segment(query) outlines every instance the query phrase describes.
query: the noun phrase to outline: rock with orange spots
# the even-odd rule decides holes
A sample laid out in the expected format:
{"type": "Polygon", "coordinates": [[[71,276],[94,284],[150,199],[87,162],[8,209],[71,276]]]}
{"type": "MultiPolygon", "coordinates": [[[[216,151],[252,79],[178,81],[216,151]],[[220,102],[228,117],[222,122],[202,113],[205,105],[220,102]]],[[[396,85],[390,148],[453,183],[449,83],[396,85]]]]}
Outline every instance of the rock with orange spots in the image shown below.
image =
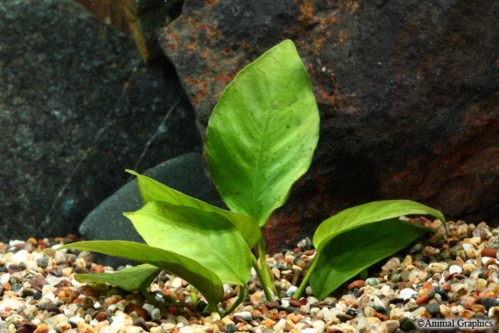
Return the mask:
{"type": "Polygon", "coordinates": [[[321,137],[312,167],[292,191],[289,204],[275,213],[266,228],[270,251],[277,251],[310,234],[321,220],[346,207],[375,199],[410,198],[439,208],[450,216],[498,223],[499,195],[497,184],[499,176],[497,101],[499,86],[497,79],[497,47],[499,16],[493,14],[498,10],[498,1],[488,0],[480,2],[448,2],[437,5],[430,1],[346,1],[340,2],[300,0],[272,1],[248,1],[238,0],[216,1],[193,0],[185,2],[180,16],[160,33],[160,46],[173,62],[196,111],[199,128],[204,132],[210,113],[224,88],[239,70],[266,50],[287,37],[294,41],[311,78],[321,115],[321,137]]]}

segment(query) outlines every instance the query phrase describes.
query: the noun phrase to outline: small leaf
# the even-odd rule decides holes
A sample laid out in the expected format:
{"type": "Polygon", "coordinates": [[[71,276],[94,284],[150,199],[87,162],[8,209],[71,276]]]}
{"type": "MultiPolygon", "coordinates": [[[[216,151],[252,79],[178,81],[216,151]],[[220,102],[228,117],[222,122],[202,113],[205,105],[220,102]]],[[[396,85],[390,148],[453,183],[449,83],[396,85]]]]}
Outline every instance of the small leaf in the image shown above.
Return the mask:
{"type": "Polygon", "coordinates": [[[339,234],[359,227],[369,223],[374,223],[380,221],[407,215],[431,215],[437,218],[445,224],[445,218],[442,213],[428,206],[409,200],[385,200],[383,201],[376,201],[353,207],[346,209],[322,222],[315,232],[313,239],[314,246],[319,250],[331,239],[339,234]]]}
{"type": "Polygon", "coordinates": [[[149,245],[177,253],[194,260],[217,274],[223,283],[243,285],[250,279],[251,262],[250,250],[235,227],[224,217],[216,213],[203,211],[196,208],[169,204],[164,202],[150,202],[136,212],[124,213],[132,222],[136,230],[149,245]]]}
{"type": "Polygon", "coordinates": [[[310,272],[310,284],[317,297],[323,298],[343,283],[371,265],[407,246],[411,242],[422,234],[432,230],[415,224],[402,221],[395,218],[405,215],[432,215],[445,223],[445,218],[440,212],[430,207],[408,200],[387,200],[372,202],[347,209],[327,219],[319,226],[314,235],[313,242],[317,250],[310,272]]]}
{"type": "Polygon", "coordinates": [[[139,188],[144,204],[154,201],[161,201],[176,205],[193,207],[206,212],[212,212],[221,215],[230,221],[239,231],[250,248],[254,246],[262,236],[260,229],[252,217],[225,210],[207,203],[201,200],[191,197],[169,187],[153,179],[131,170],[125,170],[137,177],[139,188]]]}
{"type": "Polygon", "coordinates": [[[144,244],[127,241],[86,241],[67,244],[58,249],[65,249],[70,248],[80,250],[91,251],[150,264],[166,270],[182,278],[190,283],[202,293],[206,298],[212,310],[216,311],[216,305],[223,299],[223,284],[215,273],[195,261],[191,259],[176,253],[153,247],[144,244]]]}
{"type": "Polygon", "coordinates": [[[94,282],[103,282],[112,284],[128,291],[145,291],[147,288],[161,271],[161,268],[147,264],[143,264],[134,267],[123,269],[120,271],[113,273],[80,274],[75,275],[76,280],[83,283],[94,282]]]}
{"type": "Polygon", "coordinates": [[[271,49],[240,71],[232,82],[226,87],[212,113],[208,124],[206,136],[206,153],[209,169],[216,187],[228,207],[233,211],[253,217],[261,228],[272,212],[286,202],[293,183],[308,170],[318,141],[319,129],[319,114],[308,75],[292,41],[286,40],[271,49]]]}
{"type": "Polygon", "coordinates": [[[426,232],[432,230],[415,224],[393,219],[367,224],[361,227],[342,233],[327,243],[316,255],[317,264],[310,277],[310,284],[316,297],[322,299],[344,283],[370,266],[402,249],[426,232]]]}

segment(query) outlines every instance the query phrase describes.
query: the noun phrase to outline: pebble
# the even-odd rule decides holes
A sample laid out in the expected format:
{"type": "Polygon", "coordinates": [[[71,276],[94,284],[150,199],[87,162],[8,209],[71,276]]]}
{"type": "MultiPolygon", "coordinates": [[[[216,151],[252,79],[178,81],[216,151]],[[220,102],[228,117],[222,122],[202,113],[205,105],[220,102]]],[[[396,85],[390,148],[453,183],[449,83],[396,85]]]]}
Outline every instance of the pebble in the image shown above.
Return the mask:
{"type": "MultiPolygon", "coordinates": [[[[267,303],[254,274],[249,284],[248,303],[244,303],[231,314],[223,318],[216,314],[200,315],[196,307],[170,306],[162,310],[156,305],[149,304],[138,294],[119,292],[114,288],[103,285],[96,289],[74,281],[74,271],[90,268],[91,272],[114,271],[94,262],[95,258],[88,252],[55,251],[49,250],[62,242],[51,239],[9,242],[13,245],[0,243],[0,331],[16,333],[48,333],[65,331],[72,333],[136,333],[149,331],[153,333],[237,332],[241,331],[258,333],[275,332],[305,333],[344,332],[395,332],[415,329],[415,320],[421,316],[443,318],[499,317],[499,265],[496,261],[499,231],[480,223],[477,227],[460,222],[449,222],[447,238],[438,235],[421,239],[410,250],[383,260],[378,272],[373,271],[368,278],[349,280],[340,294],[320,300],[313,296],[313,290],[308,285],[303,298],[297,300],[292,298],[315,252],[310,241],[303,241],[292,251],[285,251],[268,258],[281,299],[267,303]],[[37,250],[38,243],[44,244],[48,251],[37,250]],[[22,324],[27,322],[27,317],[31,326],[22,324]]],[[[151,290],[180,302],[191,302],[191,291],[184,280],[165,274],[151,285],[151,290]]],[[[224,290],[228,297],[221,306],[226,308],[237,295],[232,286],[224,285],[224,290]]]]}
{"type": "Polygon", "coordinates": [[[403,288],[399,293],[399,297],[403,299],[404,300],[406,300],[412,297],[413,296],[418,294],[419,293],[415,290],[410,288],[403,288]]]}

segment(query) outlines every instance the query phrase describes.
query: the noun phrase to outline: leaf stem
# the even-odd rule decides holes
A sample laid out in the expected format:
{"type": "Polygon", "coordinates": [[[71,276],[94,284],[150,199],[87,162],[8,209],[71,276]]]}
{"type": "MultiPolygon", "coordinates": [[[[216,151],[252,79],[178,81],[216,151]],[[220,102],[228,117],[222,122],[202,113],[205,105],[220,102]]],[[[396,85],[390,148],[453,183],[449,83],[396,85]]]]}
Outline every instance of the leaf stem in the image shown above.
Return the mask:
{"type": "Polygon", "coordinates": [[[264,293],[267,300],[272,301],[273,297],[266,285],[264,274],[262,270],[261,270],[259,266],[258,261],[254,254],[252,252],[251,257],[253,264],[253,266],[257,274],[258,278],[262,284],[264,293]]]}
{"type": "Polygon", "coordinates": [[[261,281],[266,298],[269,302],[273,300],[273,296],[272,293],[277,296],[277,291],[273,282],[272,274],[268,265],[267,264],[266,260],[265,245],[263,237],[259,239],[258,246],[257,245],[258,251],[258,262],[256,262],[256,257],[253,264],[260,280],[261,281]]]}
{"type": "Polygon", "coordinates": [[[221,314],[221,318],[222,318],[234,311],[239,305],[243,302],[247,295],[247,289],[246,285],[241,285],[240,288],[240,292],[238,297],[234,303],[225,311],[221,314]]]}
{"type": "Polygon", "coordinates": [[[294,295],[294,298],[297,299],[301,298],[301,297],[305,290],[308,284],[309,279],[318,262],[318,258],[319,254],[316,252],[311,264],[308,269],[306,274],[300,284],[298,289],[297,290],[294,295]]]}

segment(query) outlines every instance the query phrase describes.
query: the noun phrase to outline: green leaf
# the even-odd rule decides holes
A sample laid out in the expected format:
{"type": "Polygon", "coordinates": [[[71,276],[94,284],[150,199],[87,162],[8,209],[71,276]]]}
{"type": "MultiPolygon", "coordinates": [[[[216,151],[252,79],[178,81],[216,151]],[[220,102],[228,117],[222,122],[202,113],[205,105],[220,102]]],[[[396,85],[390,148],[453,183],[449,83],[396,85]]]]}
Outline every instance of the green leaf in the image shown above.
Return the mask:
{"type": "Polygon", "coordinates": [[[311,286],[317,297],[323,298],[343,283],[371,265],[407,246],[411,242],[422,234],[432,230],[412,223],[406,222],[396,219],[405,215],[431,215],[439,219],[445,224],[445,219],[442,213],[430,207],[408,200],[387,200],[372,202],[347,209],[327,219],[319,226],[314,235],[313,242],[317,250],[314,260],[309,273],[311,286]]]}
{"type": "Polygon", "coordinates": [[[225,218],[217,213],[207,212],[191,207],[173,205],[165,202],[150,202],[136,212],[124,213],[132,222],[136,230],[149,245],[169,251],[176,252],[197,262],[214,272],[225,283],[243,285],[250,279],[251,263],[250,250],[235,227],[225,218]]]}
{"type": "Polygon", "coordinates": [[[161,268],[147,264],[143,264],[134,267],[123,269],[117,272],[111,273],[83,274],[77,274],[75,277],[76,280],[83,283],[94,282],[103,282],[112,284],[128,291],[145,291],[147,288],[161,271],[161,268]]]}
{"type": "Polygon", "coordinates": [[[208,125],[206,136],[206,153],[208,165],[215,185],[227,205],[232,211],[251,216],[257,221],[259,226],[263,226],[272,212],[286,202],[293,183],[307,171],[311,163],[313,153],[318,141],[319,129],[319,114],[308,75],[292,41],[286,40],[275,46],[239,72],[233,81],[226,87],[212,113],[208,125]]]}
{"type": "Polygon", "coordinates": [[[254,246],[262,236],[261,231],[254,219],[248,216],[225,210],[184,194],[165,185],[153,179],[131,170],[125,170],[137,177],[140,192],[144,204],[154,201],[161,201],[176,205],[193,207],[206,212],[216,213],[228,219],[239,231],[250,248],[254,246]]]}
{"type": "Polygon", "coordinates": [[[58,249],[65,249],[70,248],[80,250],[91,251],[150,264],[166,270],[182,278],[190,283],[202,293],[206,297],[211,309],[216,311],[216,305],[223,299],[223,284],[217,275],[197,262],[180,254],[139,243],[127,241],[86,241],[67,244],[58,249]]]}
{"type": "Polygon", "coordinates": [[[437,218],[445,224],[445,218],[442,213],[428,206],[409,200],[384,200],[382,201],[375,201],[346,209],[322,222],[315,232],[313,239],[314,246],[318,249],[326,245],[329,240],[339,234],[346,231],[357,228],[366,224],[403,216],[412,215],[431,215],[437,218]]]}
{"type": "Polygon", "coordinates": [[[364,225],[363,227],[342,233],[324,246],[321,252],[316,254],[317,264],[310,278],[310,284],[315,295],[321,300],[344,283],[370,266],[402,249],[430,229],[425,228],[415,224],[394,219],[364,225]]]}

